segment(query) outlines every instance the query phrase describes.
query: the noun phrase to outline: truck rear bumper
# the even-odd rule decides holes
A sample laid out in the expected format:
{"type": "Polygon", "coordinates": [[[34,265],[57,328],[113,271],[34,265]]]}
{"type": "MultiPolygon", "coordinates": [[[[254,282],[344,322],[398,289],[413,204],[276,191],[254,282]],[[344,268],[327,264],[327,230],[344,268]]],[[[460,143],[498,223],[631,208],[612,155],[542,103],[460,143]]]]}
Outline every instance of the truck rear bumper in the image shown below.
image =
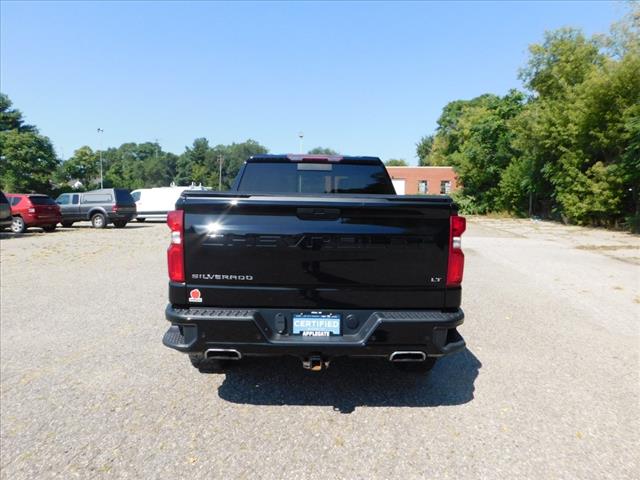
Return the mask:
{"type": "Polygon", "coordinates": [[[120,212],[109,212],[108,214],[108,218],[109,222],[122,221],[130,222],[134,217],[135,219],[136,213],[134,212],[126,212],[128,213],[120,212]]]}
{"type": "Polygon", "coordinates": [[[171,324],[163,339],[164,346],[188,353],[202,353],[210,349],[231,350],[239,352],[240,356],[283,355],[305,356],[320,355],[324,357],[347,356],[370,356],[387,357],[398,351],[424,352],[427,357],[439,357],[465,349],[465,342],[456,329],[465,320],[462,309],[409,311],[335,310],[326,310],[325,313],[337,313],[341,319],[341,335],[326,337],[308,337],[291,334],[292,316],[300,310],[282,309],[252,309],[246,310],[206,308],[183,308],[167,305],[166,318],[171,324]]]}
{"type": "Polygon", "coordinates": [[[24,216],[23,218],[27,227],[37,227],[51,225],[56,225],[61,222],[61,215],[35,215],[30,217],[24,216]]]}

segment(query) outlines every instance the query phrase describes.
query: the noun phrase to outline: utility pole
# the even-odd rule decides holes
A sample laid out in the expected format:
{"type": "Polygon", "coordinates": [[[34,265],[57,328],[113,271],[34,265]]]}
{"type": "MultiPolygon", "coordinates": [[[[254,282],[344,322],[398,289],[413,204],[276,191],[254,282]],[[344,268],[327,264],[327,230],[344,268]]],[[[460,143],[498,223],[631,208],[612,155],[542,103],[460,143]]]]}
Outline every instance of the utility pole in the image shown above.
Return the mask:
{"type": "Polygon", "coordinates": [[[302,154],[303,152],[303,140],[304,134],[301,130],[299,133],[298,131],[299,143],[299,153],[302,154]]]}
{"type": "Polygon", "coordinates": [[[104,133],[104,130],[98,127],[97,131],[99,138],[99,151],[100,173],[100,187],[102,190],[103,186],[103,169],[102,148],[102,135],[99,135],[104,133]]]}
{"type": "Polygon", "coordinates": [[[221,191],[222,181],[222,167],[224,158],[222,154],[220,154],[218,155],[219,165],[219,189],[217,190],[221,191]]]}

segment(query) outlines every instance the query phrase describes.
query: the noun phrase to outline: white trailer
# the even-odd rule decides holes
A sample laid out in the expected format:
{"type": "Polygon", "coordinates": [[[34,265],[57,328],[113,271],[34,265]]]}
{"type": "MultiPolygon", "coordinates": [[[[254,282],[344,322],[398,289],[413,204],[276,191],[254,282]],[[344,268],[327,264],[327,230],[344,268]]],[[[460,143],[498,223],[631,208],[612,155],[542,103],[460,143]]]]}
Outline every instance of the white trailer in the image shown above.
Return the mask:
{"type": "Polygon", "coordinates": [[[159,187],[133,190],[131,193],[136,203],[137,213],[136,221],[143,222],[147,219],[160,220],[166,220],[167,212],[175,209],[175,204],[184,190],[209,190],[208,188],[194,185],[188,186],[180,186],[172,185],[168,187],[159,187]]]}

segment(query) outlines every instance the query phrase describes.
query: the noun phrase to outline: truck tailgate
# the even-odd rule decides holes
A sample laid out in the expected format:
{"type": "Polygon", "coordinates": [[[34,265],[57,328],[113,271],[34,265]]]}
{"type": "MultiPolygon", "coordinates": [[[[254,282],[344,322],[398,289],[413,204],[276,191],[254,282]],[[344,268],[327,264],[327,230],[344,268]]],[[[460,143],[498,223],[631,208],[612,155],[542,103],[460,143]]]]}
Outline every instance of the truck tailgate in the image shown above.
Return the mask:
{"type": "Polygon", "coordinates": [[[187,195],[177,203],[185,212],[185,304],[189,290],[198,289],[202,306],[228,307],[252,305],[258,307],[344,308],[353,305],[366,305],[372,308],[421,308],[444,303],[448,253],[450,200],[431,197],[399,197],[390,195],[314,197],[303,196],[187,195]]]}

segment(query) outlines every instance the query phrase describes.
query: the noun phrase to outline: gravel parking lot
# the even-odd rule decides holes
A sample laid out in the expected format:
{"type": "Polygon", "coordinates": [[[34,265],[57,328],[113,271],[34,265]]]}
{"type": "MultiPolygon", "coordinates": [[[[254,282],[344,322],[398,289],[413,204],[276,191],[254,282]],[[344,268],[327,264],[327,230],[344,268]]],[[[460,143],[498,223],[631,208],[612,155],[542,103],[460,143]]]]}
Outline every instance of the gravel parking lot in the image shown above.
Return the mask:
{"type": "Polygon", "coordinates": [[[384,361],[336,359],[325,373],[305,372],[297,359],[247,361],[224,375],[202,375],[190,366],[187,357],[162,346],[161,338],[168,325],[162,313],[167,299],[165,255],[169,232],[164,224],[131,224],[125,229],[92,230],[85,224],[51,233],[1,234],[1,302],[0,361],[1,479],[62,478],[521,478],[638,478],[640,443],[639,328],[640,318],[640,241],[637,236],[540,222],[473,218],[463,240],[467,261],[462,305],[468,317],[461,329],[469,350],[439,361],[429,377],[401,373],[384,361]]]}

